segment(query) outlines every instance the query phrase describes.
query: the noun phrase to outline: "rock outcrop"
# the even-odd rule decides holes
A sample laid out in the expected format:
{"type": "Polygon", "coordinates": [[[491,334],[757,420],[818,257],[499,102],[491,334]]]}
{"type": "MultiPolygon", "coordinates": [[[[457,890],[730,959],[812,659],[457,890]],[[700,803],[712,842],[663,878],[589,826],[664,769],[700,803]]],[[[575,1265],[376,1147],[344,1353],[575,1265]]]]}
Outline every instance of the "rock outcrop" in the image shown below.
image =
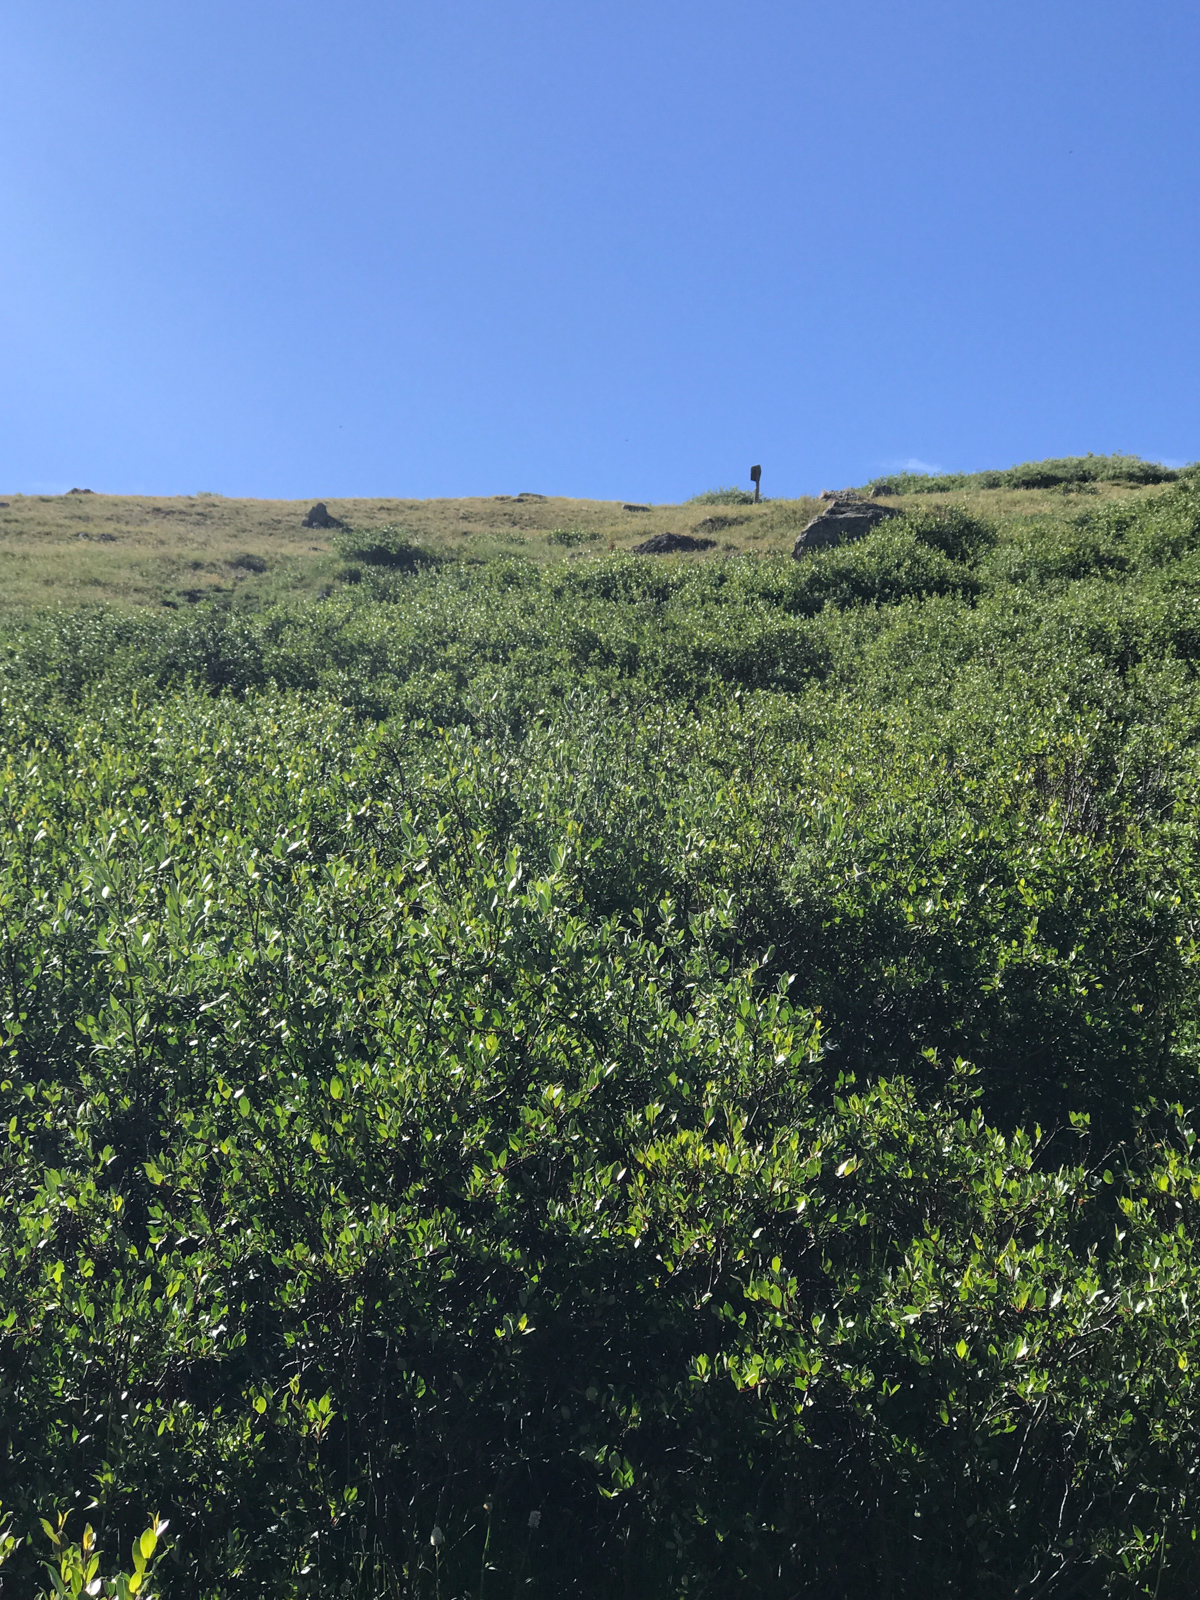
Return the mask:
{"type": "Polygon", "coordinates": [[[310,528],[320,528],[324,529],[341,528],[345,526],[340,520],[332,516],[324,502],[317,502],[302,521],[302,526],[310,528]]]}
{"type": "Polygon", "coordinates": [[[822,494],[823,508],[798,535],[793,548],[793,559],[799,559],[813,551],[830,548],[862,538],[884,520],[899,514],[897,508],[882,505],[850,491],[822,494]]]}

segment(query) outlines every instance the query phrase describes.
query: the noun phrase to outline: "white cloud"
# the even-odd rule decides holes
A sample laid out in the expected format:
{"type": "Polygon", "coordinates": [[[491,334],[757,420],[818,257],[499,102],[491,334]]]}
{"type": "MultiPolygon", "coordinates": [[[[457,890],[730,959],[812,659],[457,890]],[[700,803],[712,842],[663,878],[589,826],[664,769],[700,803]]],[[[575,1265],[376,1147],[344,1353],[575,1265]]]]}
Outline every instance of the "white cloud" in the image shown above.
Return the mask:
{"type": "Polygon", "coordinates": [[[921,474],[940,475],[949,470],[943,466],[915,457],[893,458],[876,465],[875,476],[880,477],[904,471],[921,474]]]}

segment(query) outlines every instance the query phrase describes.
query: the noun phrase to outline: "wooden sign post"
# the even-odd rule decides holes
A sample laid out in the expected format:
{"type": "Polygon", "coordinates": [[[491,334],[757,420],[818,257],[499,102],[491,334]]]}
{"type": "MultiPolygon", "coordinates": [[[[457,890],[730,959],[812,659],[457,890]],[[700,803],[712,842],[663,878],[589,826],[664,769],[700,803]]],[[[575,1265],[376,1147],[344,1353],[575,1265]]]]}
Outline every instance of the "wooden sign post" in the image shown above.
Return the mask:
{"type": "Polygon", "coordinates": [[[750,471],[750,476],[754,486],[754,500],[756,504],[760,501],[760,493],[761,465],[753,465],[750,471]]]}

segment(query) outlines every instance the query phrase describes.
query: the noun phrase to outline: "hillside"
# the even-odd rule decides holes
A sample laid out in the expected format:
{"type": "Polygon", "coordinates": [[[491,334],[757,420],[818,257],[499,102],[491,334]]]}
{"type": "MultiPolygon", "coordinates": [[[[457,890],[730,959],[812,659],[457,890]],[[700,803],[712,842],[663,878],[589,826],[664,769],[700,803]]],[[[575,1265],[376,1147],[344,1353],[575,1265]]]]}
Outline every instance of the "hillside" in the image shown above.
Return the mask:
{"type": "Polygon", "coordinates": [[[93,1525],[110,1574],[155,1513],[171,1521],[145,1592],[176,1600],[489,1597],[985,1600],[1189,1600],[1199,1589],[1200,1239],[1200,475],[1137,486],[1071,471],[1058,485],[903,485],[900,513],[858,543],[792,561],[790,543],[815,501],[739,506],[731,497],[641,512],[574,501],[329,504],[355,530],[305,551],[300,506],[225,502],[13,501],[5,560],[26,573],[0,625],[0,1505],[19,1545],[3,1567],[13,1595],[32,1595],[59,1514],[68,1546],[93,1525]],[[745,514],[704,557],[633,557],[620,542],[745,514]],[[94,556],[108,606],[60,604],[94,556]],[[187,540],[212,579],[212,604],[184,597],[187,540]]]}
{"type": "MultiPolygon", "coordinates": [[[[203,600],[256,605],[317,594],[341,583],[344,566],[328,534],[301,525],[313,502],[241,500],[210,494],[182,497],[144,497],[70,493],[58,496],[0,494],[0,607],[95,604],[186,605],[203,600]]],[[[788,554],[796,535],[817,509],[816,497],[751,505],[696,504],[628,509],[622,504],[522,494],[459,500],[329,500],[329,513],[352,529],[398,527],[443,559],[476,562],[505,556],[542,562],[624,550],[664,530],[714,539],[716,553],[788,554]]],[[[885,504],[901,505],[914,494],[927,504],[955,502],[984,517],[1062,515],[1065,505],[1143,497],[1154,485],[1127,478],[1085,480],[1073,475],[1069,462],[1060,482],[1025,489],[968,479],[946,482],[903,475],[886,485],[904,492],[883,496],[885,504]]]]}

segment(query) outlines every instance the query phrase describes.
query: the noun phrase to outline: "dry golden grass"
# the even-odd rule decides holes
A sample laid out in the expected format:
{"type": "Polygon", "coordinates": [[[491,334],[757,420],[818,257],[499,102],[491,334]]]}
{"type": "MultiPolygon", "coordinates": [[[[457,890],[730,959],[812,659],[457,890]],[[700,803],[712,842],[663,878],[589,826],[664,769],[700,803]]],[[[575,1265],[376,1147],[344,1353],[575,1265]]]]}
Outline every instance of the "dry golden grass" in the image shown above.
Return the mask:
{"type": "MultiPolygon", "coordinates": [[[[0,495],[0,609],[103,603],[115,605],[180,605],[205,599],[270,599],[328,589],[339,582],[343,564],[333,547],[331,533],[302,526],[311,501],[232,499],[219,496],[143,497],[75,493],[55,496],[0,495]]],[[[523,495],[451,500],[356,499],[327,501],[330,513],[354,529],[402,528],[418,543],[443,556],[472,562],[513,555],[541,562],[626,550],[659,532],[689,533],[717,541],[710,553],[678,559],[704,559],[736,552],[786,553],[819,504],[813,497],[743,506],[661,505],[636,510],[617,502],[523,495]]],[[[1066,497],[1058,491],[996,490],[912,497],[910,504],[964,503],[989,516],[1053,512],[1156,492],[1101,484],[1095,497],[1066,497]]]]}

